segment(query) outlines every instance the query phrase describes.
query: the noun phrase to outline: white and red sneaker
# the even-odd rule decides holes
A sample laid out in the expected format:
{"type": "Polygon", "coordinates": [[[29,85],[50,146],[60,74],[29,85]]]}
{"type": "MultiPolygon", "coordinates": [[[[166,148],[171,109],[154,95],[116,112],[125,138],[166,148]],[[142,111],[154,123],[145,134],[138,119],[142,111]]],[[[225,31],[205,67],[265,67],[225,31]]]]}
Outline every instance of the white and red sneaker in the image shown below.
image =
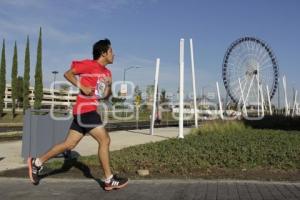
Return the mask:
{"type": "Polygon", "coordinates": [[[128,178],[117,177],[119,176],[116,175],[112,175],[114,176],[110,179],[109,183],[107,183],[105,182],[104,188],[107,192],[108,191],[115,189],[120,189],[124,187],[128,184],[128,178]]]}

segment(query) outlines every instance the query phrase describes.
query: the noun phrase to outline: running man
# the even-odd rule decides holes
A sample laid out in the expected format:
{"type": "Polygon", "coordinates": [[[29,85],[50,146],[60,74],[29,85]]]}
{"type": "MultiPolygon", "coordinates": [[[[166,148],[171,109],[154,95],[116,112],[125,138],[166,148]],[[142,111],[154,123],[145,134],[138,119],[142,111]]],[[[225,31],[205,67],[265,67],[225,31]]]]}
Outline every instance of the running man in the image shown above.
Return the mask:
{"type": "Polygon", "coordinates": [[[113,64],[114,56],[110,41],[106,39],[96,42],[93,46],[93,60],[73,61],[71,67],[63,76],[72,84],[80,89],[75,105],[73,107],[73,121],[65,141],[52,147],[48,152],[38,158],[33,158],[29,157],[27,162],[29,170],[29,175],[30,179],[33,184],[38,184],[40,179],[39,174],[44,163],[51,158],[67,150],[71,150],[76,147],[76,146],[85,134],[89,133],[99,144],[98,151],[98,155],[105,176],[104,185],[104,190],[109,190],[122,188],[128,184],[128,178],[121,178],[112,174],[110,167],[109,156],[110,137],[103,125],[100,115],[96,112],[99,96],[103,99],[108,99],[111,94],[111,89],[112,79],[110,70],[105,66],[108,64],[113,64]],[[99,85],[100,82],[104,83],[104,87],[99,85]],[[75,78],[79,75],[79,79],[75,78]]]}

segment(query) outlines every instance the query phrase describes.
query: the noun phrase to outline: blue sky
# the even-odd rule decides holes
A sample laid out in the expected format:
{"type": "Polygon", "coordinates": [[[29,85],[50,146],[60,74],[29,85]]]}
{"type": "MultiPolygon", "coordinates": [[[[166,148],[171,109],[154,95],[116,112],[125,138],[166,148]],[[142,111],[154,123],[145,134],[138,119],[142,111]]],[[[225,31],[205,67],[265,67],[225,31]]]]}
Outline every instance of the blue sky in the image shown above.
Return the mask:
{"type": "Polygon", "coordinates": [[[112,71],[114,81],[123,79],[123,69],[129,66],[139,66],[144,67],[126,72],[126,79],[132,81],[142,88],[154,83],[155,65],[156,58],[161,58],[159,87],[173,93],[178,89],[179,69],[179,38],[185,38],[185,62],[186,66],[185,87],[186,91],[192,91],[189,46],[189,38],[193,38],[194,44],[194,52],[198,94],[203,86],[208,90],[215,90],[215,82],[219,81],[223,95],[224,89],[221,77],[221,70],[223,58],[226,50],[233,41],[244,36],[255,36],[267,42],[273,50],[278,60],[281,75],[286,74],[290,95],[292,87],[299,90],[300,82],[298,77],[300,73],[299,64],[300,56],[300,3],[296,0],[247,0],[187,0],[183,1],[175,0],[77,0],[26,0],[0,0],[0,39],[6,38],[7,79],[10,79],[11,61],[14,41],[17,40],[19,57],[19,73],[23,75],[23,68],[26,37],[29,34],[31,49],[31,71],[34,72],[39,26],[43,28],[43,58],[44,82],[47,87],[53,78],[51,71],[59,70],[57,80],[64,80],[62,75],[69,67],[72,60],[78,60],[91,57],[92,44],[96,41],[106,37],[111,40],[116,55],[114,64],[109,66],[112,71]]]}

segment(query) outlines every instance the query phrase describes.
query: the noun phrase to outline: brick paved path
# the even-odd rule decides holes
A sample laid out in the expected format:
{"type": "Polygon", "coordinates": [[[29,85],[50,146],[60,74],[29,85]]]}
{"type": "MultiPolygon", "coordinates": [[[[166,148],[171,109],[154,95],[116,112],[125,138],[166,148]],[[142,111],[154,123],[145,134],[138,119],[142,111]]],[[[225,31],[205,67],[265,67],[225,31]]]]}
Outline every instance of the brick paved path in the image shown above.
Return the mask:
{"type": "Polygon", "coordinates": [[[53,200],[90,199],[88,200],[98,199],[123,199],[142,200],[146,199],[161,200],[167,199],[178,200],[188,199],[219,200],[286,200],[300,200],[300,183],[272,182],[242,181],[216,181],[194,180],[131,180],[129,185],[125,189],[108,192],[103,191],[97,181],[86,179],[82,180],[62,179],[43,179],[41,183],[37,186],[32,186],[28,179],[14,178],[0,178],[0,200],[20,200],[24,199],[37,200],[53,200]]]}

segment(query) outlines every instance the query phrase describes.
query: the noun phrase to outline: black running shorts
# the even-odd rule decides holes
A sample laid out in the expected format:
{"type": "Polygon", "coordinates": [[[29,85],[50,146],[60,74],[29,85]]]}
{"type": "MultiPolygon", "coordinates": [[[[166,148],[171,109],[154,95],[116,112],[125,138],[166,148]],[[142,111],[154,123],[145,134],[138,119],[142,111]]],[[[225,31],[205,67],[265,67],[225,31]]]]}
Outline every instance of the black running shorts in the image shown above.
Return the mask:
{"type": "Polygon", "coordinates": [[[82,113],[84,114],[73,115],[74,118],[72,123],[70,127],[71,130],[74,130],[79,132],[83,134],[84,135],[89,132],[93,129],[103,124],[100,115],[95,111],[90,111],[92,112],[82,113]]]}

